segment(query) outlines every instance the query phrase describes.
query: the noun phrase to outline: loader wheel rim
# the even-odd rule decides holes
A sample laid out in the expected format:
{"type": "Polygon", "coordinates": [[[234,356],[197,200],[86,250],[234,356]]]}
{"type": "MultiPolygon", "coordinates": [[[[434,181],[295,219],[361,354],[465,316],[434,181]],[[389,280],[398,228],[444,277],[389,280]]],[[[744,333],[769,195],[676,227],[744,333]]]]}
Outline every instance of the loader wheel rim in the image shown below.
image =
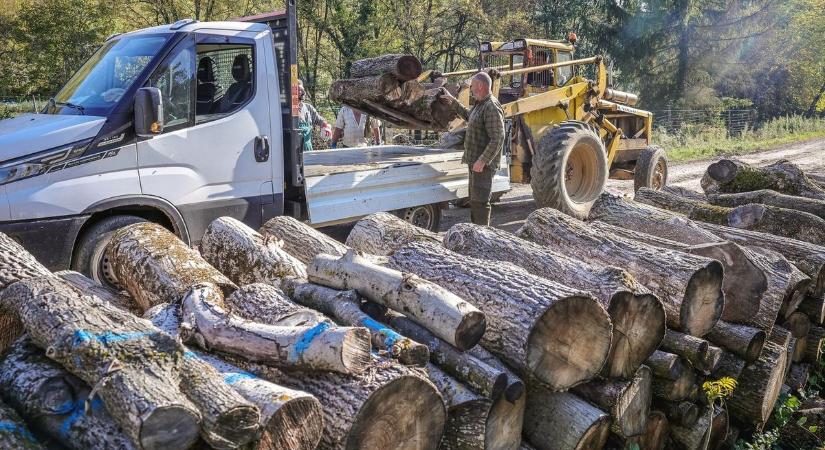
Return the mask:
{"type": "Polygon", "coordinates": [[[602,189],[601,178],[599,172],[599,161],[596,154],[600,149],[593,146],[588,142],[578,142],[570,152],[566,163],[564,177],[564,183],[565,189],[570,199],[577,203],[585,203],[593,201],[601,194],[602,189]]]}
{"type": "Polygon", "coordinates": [[[659,190],[663,188],[665,184],[667,176],[667,167],[665,161],[660,158],[654,169],[653,175],[651,183],[651,187],[655,190],[659,190]]]}

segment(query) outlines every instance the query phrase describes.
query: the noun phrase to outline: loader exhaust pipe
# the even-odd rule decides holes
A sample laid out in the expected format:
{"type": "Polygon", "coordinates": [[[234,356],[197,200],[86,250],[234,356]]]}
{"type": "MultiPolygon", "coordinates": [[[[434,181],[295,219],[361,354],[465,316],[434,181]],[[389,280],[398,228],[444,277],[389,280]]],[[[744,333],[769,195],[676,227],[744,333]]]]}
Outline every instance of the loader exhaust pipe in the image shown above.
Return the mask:
{"type": "Polygon", "coordinates": [[[622,91],[611,89],[606,89],[603,98],[617,103],[625,104],[629,106],[635,106],[638,102],[638,96],[634,94],[622,91]]]}

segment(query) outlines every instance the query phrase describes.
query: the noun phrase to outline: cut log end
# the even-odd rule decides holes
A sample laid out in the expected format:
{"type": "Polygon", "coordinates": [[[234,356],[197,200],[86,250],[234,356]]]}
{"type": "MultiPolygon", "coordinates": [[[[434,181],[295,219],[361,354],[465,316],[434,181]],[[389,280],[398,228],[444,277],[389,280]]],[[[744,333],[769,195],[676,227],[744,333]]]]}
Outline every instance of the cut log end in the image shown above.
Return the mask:
{"type": "Polygon", "coordinates": [[[610,353],[605,368],[607,375],[611,377],[630,378],[639,367],[658,347],[665,333],[665,311],[661,302],[654,294],[636,294],[626,291],[622,291],[615,294],[611,299],[608,309],[608,313],[612,320],[613,334],[610,353]]]}
{"type": "Polygon", "coordinates": [[[143,418],[139,439],[143,449],[153,449],[188,448],[198,439],[200,428],[199,423],[200,419],[194,411],[180,406],[172,406],[153,409],[151,416],[143,418]]]}
{"type": "Polygon", "coordinates": [[[342,366],[348,371],[345,373],[360,373],[368,368],[371,361],[371,335],[368,329],[359,327],[336,328],[333,332],[341,332],[345,334],[342,340],[341,360],[342,366]]]}
{"type": "Polygon", "coordinates": [[[298,450],[310,450],[316,448],[323,432],[324,421],[322,405],[315,397],[306,396],[287,400],[275,413],[266,425],[261,438],[257,445],[256,450],[279,450],[283,449],[298,450]],[[289,430],[288,434],[283,430],[289,430]]]}
{"type": "Polygon", "coordinates": [[[514,381],[510,380],[506,380],[506,376],[503,380],[507,387],[504,390],[504,395],[507,400],[512,403],[516,402],[522,398],[525,391],[525,386],[522,380],[517,380],[514,381]]]}
{"type": "Polygon", "coordinates": [[[715,180],[721,183],[727,183],[734,179],[737,173],[737,165],[731,160],[723,159],[710,165],[707,170],[707,174],[715,180]]]}
{"type": "Polygon", "coordinates": [[[720,318],[724,307],[724,299],[722,291],[723,267],[718,261],[713,261],[705,267],[697,271],[689,280],[680,314],[680,321],[684,332],[691,335],[700,337],[708,333],[720,318]]]}
{"type": "Polygon", "coordinates": [[[360,410],[348,438],[345,449],[354,450],[369,448],[386,449],[417,450],[423,448],[437,448],[445,421],[445,411],[442,398],[427,382],[418,377],[409,376],[383,387],[369,398],[360,410]]]}
{"type": "Polygon", "coordinates": [[[472,311],[464,314],[456,330],[454,339],[457,349],[464,351],[470,349],[478,343],[482,337],[486,329],[486,319],[484,313],[477,311],[472,311]]]}
{"type": "Polygon", "coordinates": [[[555,389],[562,389],[573,386],[591,378],[602,368],[607,357],[612,337],[612,328],[609,317],[604,309],[592,298],[576,296],[570,296],[559,300],[537,320],[528,341],[527,364],[534,375],[555,389]]]}

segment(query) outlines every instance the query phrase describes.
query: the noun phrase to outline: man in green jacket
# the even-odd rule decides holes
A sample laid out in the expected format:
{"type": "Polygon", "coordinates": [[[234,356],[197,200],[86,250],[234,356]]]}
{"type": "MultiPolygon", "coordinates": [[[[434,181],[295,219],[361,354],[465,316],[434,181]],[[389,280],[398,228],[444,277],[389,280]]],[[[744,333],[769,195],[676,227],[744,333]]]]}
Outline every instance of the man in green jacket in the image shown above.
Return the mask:
{"type": "Polygon", "coordinates": [[[472,77],[470,89],[476,104],[469,111],[442,87],[441,100],[446,103],[454,105],[458,114],[467,121],[462,162],[469,165],[469,186],[471,214],[471,221],[476,224],[490,225],[491,207],[490,201],[493,177],[500,164],[502,150],[505,138],[504,115],[501,105],[491,92],[492,80],[486,72],[480,72],[472,77]]]}

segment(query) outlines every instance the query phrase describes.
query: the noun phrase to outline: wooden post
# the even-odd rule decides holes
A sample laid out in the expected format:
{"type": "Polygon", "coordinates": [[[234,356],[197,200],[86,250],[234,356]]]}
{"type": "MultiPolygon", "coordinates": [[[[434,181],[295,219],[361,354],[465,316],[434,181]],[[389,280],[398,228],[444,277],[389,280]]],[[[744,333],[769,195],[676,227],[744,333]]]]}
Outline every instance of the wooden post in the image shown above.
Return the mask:
{"type": "Polygon", "coordinates": [[[413,241],[428,241],[441,244],[441,240],[437,234],[416,226],[394,215],[383,212],[378,212],[370,215],[358,221],[351,231],[346,242],[349,247],[364,253],[385,256],[389,255],[399,248],[413,241]]]}

